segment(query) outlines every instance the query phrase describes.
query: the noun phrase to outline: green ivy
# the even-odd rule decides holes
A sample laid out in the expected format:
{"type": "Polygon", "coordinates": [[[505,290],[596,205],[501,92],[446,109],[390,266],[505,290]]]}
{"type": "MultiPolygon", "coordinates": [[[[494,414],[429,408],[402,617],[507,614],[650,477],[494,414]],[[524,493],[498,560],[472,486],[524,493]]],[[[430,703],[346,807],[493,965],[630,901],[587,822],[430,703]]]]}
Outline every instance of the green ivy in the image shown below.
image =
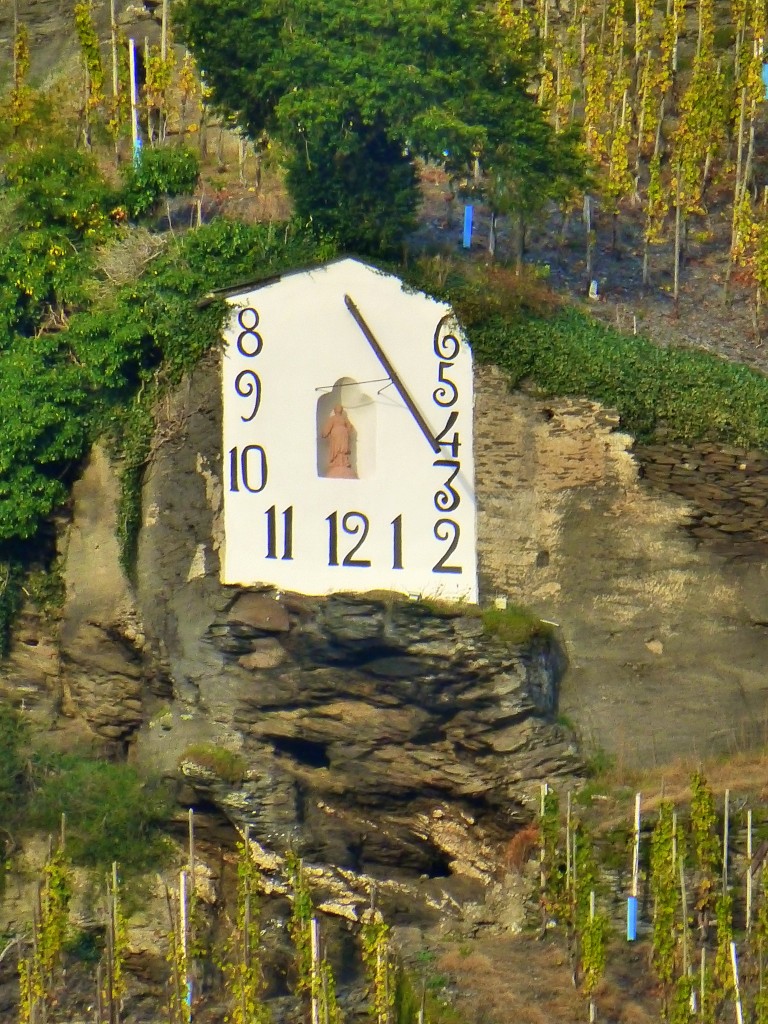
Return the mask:
{"type": "MultiPolygon", "coordinates": [[[[11,629],[16,616],[22,606],[24,597],[23,591],[24,569],[18,558],[12,556],[6,559],[0,559],[0,657],[4,657],[8,654],[10,642],[11,629]]],[[[2,779],[0,779],[0,811],[2,808],[2,779]]]]}
{"type": "MultiPolygon", "coordinates": [[[[90,157],[56,141],[22,152],[6,161],[0,183],[0,223],[7,241],[0,243],[0,544],[33,539],[54,509],[64,503],[81,459],[95,438],[107,434],[121,465],[122,495],[119,530],[124,568],[131,571],[141,519],[140,495],[143,471],[150,454],[154,403],[164,388],[180,380],[218,340],[228,307],[221,297],[200,303],[209,290],[316,262],[331,255],[327,247],[291,226],[254,226],[222,221],[169,240],[168,247],[128,284],[98,288],[98,246],[117,236],[111,215],[118,213],[120,202],[142,204],[141,196],[189,190],[197,176],[197,158],[181,149],[148,151],[137,168],[131,168],[123,197],[106,183],[90,157]]],[[[15,585],[0,590],[0,656],[8,626],[19,606],[15,585]]]]}
{"type": "Polygon", "coordinates": [[[409,282],[451,303],[466,329],[477,361],[505,369],[512,388],[527,380],[535,385],[542,396],[579,396],[598,401],[619,411],[623,428],[645,441],[657,436],[686,441],[711,439],[749,447],[768,447],[768,377],[757,371],[697,349],[671,346],[663,348],[642,337],[625,335],[601,324],[577,308],[549,301],[528,281],[511,282],[497,270],[479,271],[456,264],[430,263],[406,270],[409,282]]]}

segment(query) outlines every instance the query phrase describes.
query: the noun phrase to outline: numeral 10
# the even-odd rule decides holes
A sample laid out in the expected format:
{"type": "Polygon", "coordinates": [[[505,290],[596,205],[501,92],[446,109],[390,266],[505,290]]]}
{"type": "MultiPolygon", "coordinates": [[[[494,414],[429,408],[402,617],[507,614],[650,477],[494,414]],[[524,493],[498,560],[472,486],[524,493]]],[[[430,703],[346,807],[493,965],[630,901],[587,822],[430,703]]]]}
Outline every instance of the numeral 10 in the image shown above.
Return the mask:
{"type": "Polygon", "coordinates": [[[250,493],[259,493],[264,489],[267,483],[268,473],[266,454],[262,446],[249,444],[245,446],[240,451],[236,446],[229,450],[229,456],[230,491],[239,492],[241,486],[250,493]]]}

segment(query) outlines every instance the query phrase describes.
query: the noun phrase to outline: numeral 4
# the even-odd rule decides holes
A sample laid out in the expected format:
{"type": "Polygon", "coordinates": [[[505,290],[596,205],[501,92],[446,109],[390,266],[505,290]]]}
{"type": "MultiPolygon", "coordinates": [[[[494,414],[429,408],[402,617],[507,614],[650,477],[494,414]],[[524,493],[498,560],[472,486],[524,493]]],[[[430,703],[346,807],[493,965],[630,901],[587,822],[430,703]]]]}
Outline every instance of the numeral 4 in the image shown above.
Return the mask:
{"type": "Polygon", "coordinates": [[[451,411],[445,425],[442,430],[435,439],[440,446],[449,449],[453,459],[458,459],[458,450],[460,446],[459,435],[458,431],[454,432],[453,437],[449,440],[445,439],[448,432],[454,427],[459,415],[458,411],[451,411]]]}

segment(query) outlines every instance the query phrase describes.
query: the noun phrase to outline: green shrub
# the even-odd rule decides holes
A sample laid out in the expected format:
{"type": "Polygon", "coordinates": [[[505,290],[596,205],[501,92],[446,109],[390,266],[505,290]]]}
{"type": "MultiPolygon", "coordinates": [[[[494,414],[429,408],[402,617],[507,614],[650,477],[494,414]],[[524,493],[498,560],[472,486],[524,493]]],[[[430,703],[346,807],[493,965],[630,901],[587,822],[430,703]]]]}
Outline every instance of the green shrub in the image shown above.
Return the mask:
{"type": "Polygon", "coordinates": [[[9,822],[14,810],[24,796],[25,761],[24,750],[29,738],[27,726],[19,712],[7,704],[0,703],[0,822],[9,822]]]}
{"type": "Polygon", "coordinates": [[[54,832],[58,830],[62,812],[66,815],[67,849],[74,863],[105,869],[117,860],[124,874],[134,874],[148,870],[165,861],[170,849],[161,829],[171,812],[172,804],[168,790],[155,780],[146,781],[131,765],[90,759],[73,754],[41,759],[38,763],[38,786],[29,800],[24,821],[30,826],[54,832]]]}
{"type": "Polygon", "coordinates": [[[535,637],[551,635],[551,627],[525,608],[514,605],[507,605],[506,609],[492,606],[483,610],[482,615],[483,626],[486,633],[510,644],[521,645],[527,643],[535,637]]]}
{"type": "Polygon", "coordinates": [[[54,559],[47,569],[35,569],[28,574],[24,585],[31,601],[45,618],[52,619],[56,617],[63,606],[66,596],[66,585],[62,569],[62,562],[58,559],[54,559]]]}
{"type": "Polygon", "coordinates": [[[576,307],[563,305],[527,274],[518,280],[503,268],[466,268],[451,260],[437,259],[422,261],[408,271],[409,282],[452,304],[468,335],[476,361],[505,369],[512,388],[524,381],[534,384],[541,395],[586,397],[618,410],[623,428],[643,441],[657,436],[689,442],[706,439],[748,447],[768,447],[768,377],[761,372],[695,348],[658,346],[642,336],[626,335],[601,324],[576,307]]]}
{"type": "Polygon", "coordinates": [[[127,169],[125,176],[123,200],[131,217],[140,217],[151,212],[160,198],[164,196],[171,197],[193,193],[199,177],[199,161],[195,153],[184,147],[172,148],[143,148],[138,161],[127,169]]]}
{"type": "Polygon", "coordinates": [[[192,745],[185,750],[179,759],[179,763],[191,762],[209,770],[223,781],[235,786],[242,784],[247,771],[247,765],[245,759],[238,753],[215,745],[211,743],[201,743],[192,745]]]}
{"type": "Polygon", "coordinates": [[[91,156],[64,143],[52,142],[31,151],[25,151],[5,166],[4,172],[11,196],[16,205],[16,216],[28,229],[41,228],[49,229],[56,228],[73,240],[102,238],[110,228],[109,213],[115,201],[115,194],[101,175],[95,161],[91,156]]]}

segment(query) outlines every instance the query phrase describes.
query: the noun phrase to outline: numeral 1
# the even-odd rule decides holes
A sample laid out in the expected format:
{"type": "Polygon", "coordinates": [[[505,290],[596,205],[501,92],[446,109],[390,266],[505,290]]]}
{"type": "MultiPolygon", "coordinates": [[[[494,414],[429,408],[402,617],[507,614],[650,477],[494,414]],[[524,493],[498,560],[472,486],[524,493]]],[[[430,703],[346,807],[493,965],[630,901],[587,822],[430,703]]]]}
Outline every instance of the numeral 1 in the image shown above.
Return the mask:
{"type": "MultiPolygon", "coordinates": [[[[266,512],[267,522],[267,559],[277,559],[277,552],[278,528],[276,508],[273,504],[266,512]]],[[[283,546],[282,560],[292,560],[293,528],[293,505],[284,510],[282,514],[283,546]]]]}
{"type": "Polygon", "coordinates": [[[402,544],[403,540],[402,529],[402,515],[398,515],[392,522],[393,532],[393,569],[403,569],[403,553],[402,544]]]}

